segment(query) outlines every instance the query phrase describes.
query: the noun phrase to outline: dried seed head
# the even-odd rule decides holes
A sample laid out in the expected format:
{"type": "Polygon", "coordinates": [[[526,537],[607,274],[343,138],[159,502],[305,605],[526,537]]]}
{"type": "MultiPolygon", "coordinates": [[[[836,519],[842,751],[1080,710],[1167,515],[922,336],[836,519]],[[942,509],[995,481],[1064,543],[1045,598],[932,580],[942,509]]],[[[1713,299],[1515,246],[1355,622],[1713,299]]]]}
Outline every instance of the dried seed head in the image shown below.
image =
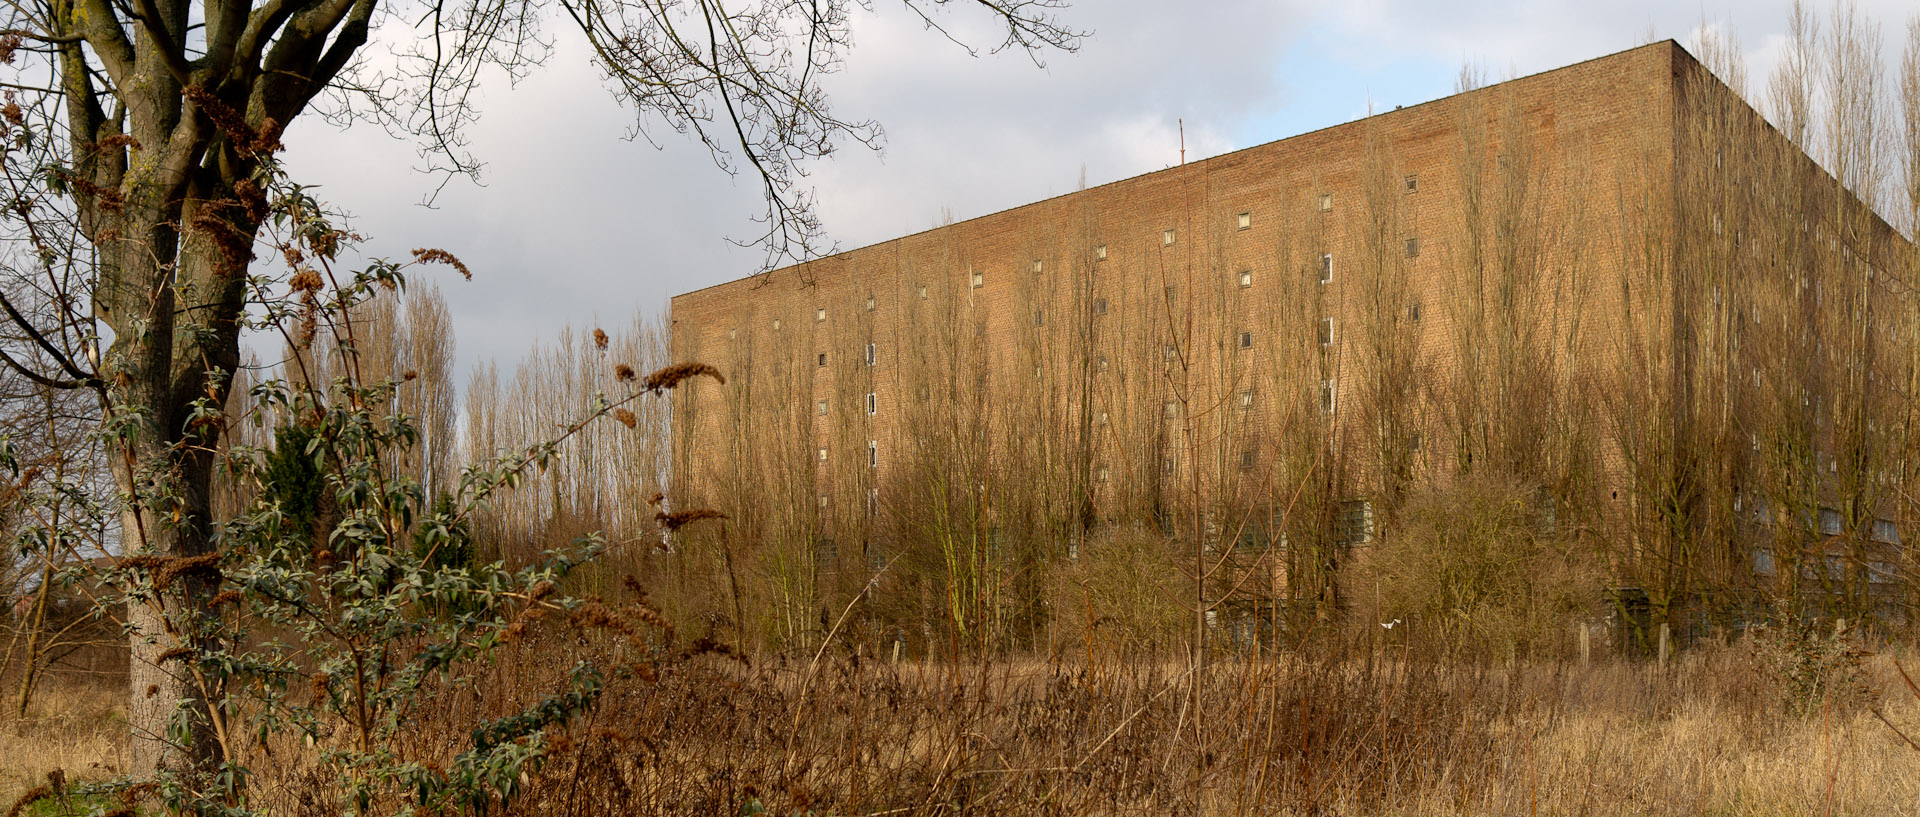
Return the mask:
{"type": "Polygon", "coordinates": [[[196,556],[173,558],[156,572],[153,585],[157,589],[165,589],[177,579],[184,576],[200,575],[217,584],[222,578],[218,565],[221,557],[220,553],[209,553],[196,556]]]}
{"type": "Polygon", "coordinates": [[[304,294],[318,291],[324,285],[324,281],[318,272],[310,267],[302,267],[289,279],[289,284],[293,291],[304,294]]]}
{"type": "Polygon", "coordinates": [[[592,335],[594,344],[596,348],[603,351],[607,349],[609,344],[609,337],[602,329],[596,327],[593,331],[592,335]]]}
{"type": "Polygon", "coordinates": [[[635,372],[631,367],[624,363],[620,363],[615,366],[615,372],[617,379],[623,382],[628,382],[634,380],[636,376],[635,372]]]}
{"type": "Polygon", "coordinates": [[[661,512],[657,513],[655,519],[667,530],[673,531],[697,521],[709,519],[727,519],[726,515],[716,510],[708,509],[695,509],[671,513],[661,512]]]}
{"type": "Polygon", "coordinates": [[[623,407],[624,408],[616,408],[613,412],[615,419],[630,429],[636,428],[637,422],[637,418],[631,411],[623,407]]]}
{"type": "Polygon", "coordinates": [[[434,248],[417,248],[411,251],[417,263],[442,263],[453,267],[467,280],[471,280],[472,275],[468,267],[446,250],[434,248]]]}
{"type": "Polygon", "coordinates": [[[643,386],[648,392],[659,393],[672,389],[687,379],[702,375],[711,377],[721,384],[725,384],[725,379],[718,369],[708,364],[693,362],[672,365],[655,371],[645,379],[643,386]]]}

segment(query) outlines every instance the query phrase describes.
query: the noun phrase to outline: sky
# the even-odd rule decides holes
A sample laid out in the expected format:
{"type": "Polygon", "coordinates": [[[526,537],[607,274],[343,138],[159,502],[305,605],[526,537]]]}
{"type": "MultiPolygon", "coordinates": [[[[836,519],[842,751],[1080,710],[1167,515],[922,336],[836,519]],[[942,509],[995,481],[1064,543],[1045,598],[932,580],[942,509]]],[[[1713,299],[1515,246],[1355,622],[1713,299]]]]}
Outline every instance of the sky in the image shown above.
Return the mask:
{"type": "MultiPolygon", "coordinates": [[[[935,226],[946,212],[961,221],[1073,190],[1143,174],[1179,163],[1182,127],[1189,162],[1449,95],[1463,64],[1477,65],[1492,80],[1530,74],[1669,38],[1690,46],[1704,28],[1737,38],[1752,77],[1765,78],[1783,50],[1788,0],[1672,2],[1523,0],[1345,0],[1333,3],[1286,0],[1081,0],[1059,14],[1070,26],[1090,33],[1076,53],[1043,53],[1043,67],[1021,53],[972,53],[931,32],[896,2],[853,11],[853,48],[827,86],[840,116],[879,119],[886,132],[883,151],[845,144],[831,159],[804,167],[829,239],[846,250],[935,226]]],[[[421,271],[441,286],[454,318],[461,373],[490,359],[509,369],[537,343],[551,343],[565,327],[618,326],[664,311],[670,296],[755,273],[762,255],[728,241],[756,235],[752,218],[761,212],[757,181],[720,172],[702,147],[655,126],[655,142],[630,139],[633,115],[618,105],[580,40],[555,21],[551,59],[520,81],[485,75],[478,90],[483,117],[469,130],[470,149],[485,165],[477,180],[454,178],[425,206],[444,179],[423,172],[417,146],[368,123],[342,128],[310,116],[289,129],[284,157],[294,178],[349,215],[367,256],[404,258],[412,247],[446,248],[474,270],[470,282],[441,267],[421,271]]],[[[1898,55],[1914,8],[1909,0],[1860,0],[1860,14],[1880,22],[1889,58],[1898,55]]],[[[965,41],[993,45],[978,16],[959,8],[945,15],[965,41]]],[[[1827,19],[1830,4],[1813,3],[1815,18],[1827,19]]]]}

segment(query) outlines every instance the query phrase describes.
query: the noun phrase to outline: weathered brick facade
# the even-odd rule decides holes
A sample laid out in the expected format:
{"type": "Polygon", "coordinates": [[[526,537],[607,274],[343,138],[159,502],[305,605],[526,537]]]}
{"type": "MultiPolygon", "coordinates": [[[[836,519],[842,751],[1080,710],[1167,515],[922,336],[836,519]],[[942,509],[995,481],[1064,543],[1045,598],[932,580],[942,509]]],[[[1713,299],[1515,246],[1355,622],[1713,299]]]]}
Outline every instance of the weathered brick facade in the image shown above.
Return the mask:
{"type": "MultiPolygon", "coordinates": [[[[748,495],[783,506],[784,525],[813,540],[865,541],[882,507],[926,507],[941,490],[984,498],[974,528],[1001,526],[1014,513],[1083,525],[1235,503],[1283,514],[1306,482],[1333,499],[1365,497],[1420,475],[1468,468],[1474,456],[1545,462],[1553,488],[1627,519],[1657,513],[1636,448],[1614,439],[1634,410],[1636,376],[1673,399],[1698,371],[1687,294],[1703,286],[1677,257],[1708,216],[1681,199],[1703,129],[1688,100],[1732,98],[1671,40],[1020,207],[675,297],[671,303],[673,356],[720,365],[730,383],[677,396],[675,480],[683,492],[717,502],[748,495]],[[1015,479],[1031,486],[1019,512],[996,500],[1015,479]],[[1580,427],[1543,419],[1584,413],[1580,427]],[[925,486],[932,471],[948,475],[938,491],[925,486]]],[[[1368,510],[1328,503],[1320,528],[1344,542],[1367,537],[1368,510]]],[[[1215,537],[1244,526],[1215,514],[1193,515],[1215,537]]],[[[1778,141],[1760,125],[1727,145],[1778,141]]]]}

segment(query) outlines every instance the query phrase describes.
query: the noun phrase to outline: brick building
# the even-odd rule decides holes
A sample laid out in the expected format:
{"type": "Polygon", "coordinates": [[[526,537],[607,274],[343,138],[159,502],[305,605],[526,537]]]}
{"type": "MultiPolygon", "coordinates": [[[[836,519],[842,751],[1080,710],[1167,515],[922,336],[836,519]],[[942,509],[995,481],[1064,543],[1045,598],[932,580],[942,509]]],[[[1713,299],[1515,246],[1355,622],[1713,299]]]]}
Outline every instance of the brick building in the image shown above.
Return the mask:
{"type": "MultiPolygon", "coordinates": [[[[1820,523],[1841,504],[1863,578],[1893,557],[1871,550],[1897,539],[1884,499],[1837,478],[1809,486],[1784,475],[1803,464],[1760,463],[1771,450],[1806,449],[1816,469],[1853,443],[1906,447],[1906,426],[1838,427],[1825,405],[1879,417],[1895,379],[1912,375],[1899,333],[1864,332],[1883,352],[1864,364],[1822,339],[1847,336],[1851,323],[1887,328],[1911,309],[1885,286],[1907,246],[1671,40],[1039,202],[675,297],[671,304],[673,356],[720,365],[729,384],[677,396],[675,477],[684,501],[720,506],[780,556],[763,566],[811,597],[938,539],[912,569],[994,577],[1009,598],[1037,565],[1074,557],[1092,532],[1152,528],[1246,557],[1220,598],[1324,606],[1343,560],[1385,532],[1407,496],[1480,468],[1519,474],[1536,493],[1543,526],[1599,531],[1619,580],[1645,586],[1661,616],[1699,615],[1781,575],[1754,508],[1812,507],[1820,523]],[[1775,268],[1857,257],[1866,279],[1835,262],[1833,292],[1775,268]],[[1752,343],[1744,327],[1798,314],[1802,329],[1752,343]],[[1806,398],[1806,418],[1782,418],[1783,392],[1806,398]],[[1856,384],[1831,372],[1856,366],[1874,371],[1856,384]],[[1798,430],[1762,432],[1762,415],[1798,430]]],[[[1869,484],[1906,479],[1890,460],[1855,463],[1869,484]]]]}

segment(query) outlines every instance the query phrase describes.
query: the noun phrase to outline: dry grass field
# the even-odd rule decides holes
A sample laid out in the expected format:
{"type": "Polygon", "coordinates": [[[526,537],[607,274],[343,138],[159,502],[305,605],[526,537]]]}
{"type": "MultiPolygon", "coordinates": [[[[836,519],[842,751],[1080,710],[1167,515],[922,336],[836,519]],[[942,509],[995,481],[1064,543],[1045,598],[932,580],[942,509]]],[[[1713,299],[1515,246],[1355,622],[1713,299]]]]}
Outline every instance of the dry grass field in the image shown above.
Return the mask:
{"type": "MultiPolygon", "coordinates": [[[[1196,697],[1187,667],[1096,659],[999,661],[965,665],[889,664],[846,658],[747,662],[716,653],[684,656],[612,678],[600,704],[551,742],[551,757],[505,811],[524,814],[826,814],[1617,815],[1891,815],[1920,813],[1920,756],[1892,727],[1920,735],[1920,704],[1901,680],[1891,652],[1842,663],[1831,684],[1797,684],[1767,647],[1746,642],[1687,651],[1664,668],[1648,664],[1460,666],[1359,655],[1333,659],[1230,660],[1213,664],[1196,697]]],[[[57,768],[73,780],[107,776],[124,750],[115,689],[63,681],[47,689],[26,720],[0,726],[0,798],[9,802],[57,768]]],[[[552,641],[515,644],[473,686],[436,695],[395,750],[425,763],[445,762],[465,735],[463,724],[533,702],[580,657],[612,658],[613,645],[573,643],[563,661],[552,641]]],[[[255,805],[288,815],[328,813],[335,800],[314,752],[288,743],[256,756],[255,805]]]]}

